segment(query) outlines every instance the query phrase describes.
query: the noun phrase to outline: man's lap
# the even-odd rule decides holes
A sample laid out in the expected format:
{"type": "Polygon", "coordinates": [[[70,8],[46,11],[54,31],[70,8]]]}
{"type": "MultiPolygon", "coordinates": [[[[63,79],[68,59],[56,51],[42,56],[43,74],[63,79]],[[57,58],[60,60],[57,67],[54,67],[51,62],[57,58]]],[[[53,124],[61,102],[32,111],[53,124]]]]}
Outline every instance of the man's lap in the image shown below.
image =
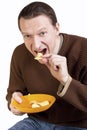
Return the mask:
{"type": "Polygon", "coordinates": [[[7,130],[87,130],[86,128],[81,128],[73,127],[61,126],[53,124],[38,120],[35,118],[30,116],[30,117],[24,119],[18,122],[12,127],[7,130]]]}

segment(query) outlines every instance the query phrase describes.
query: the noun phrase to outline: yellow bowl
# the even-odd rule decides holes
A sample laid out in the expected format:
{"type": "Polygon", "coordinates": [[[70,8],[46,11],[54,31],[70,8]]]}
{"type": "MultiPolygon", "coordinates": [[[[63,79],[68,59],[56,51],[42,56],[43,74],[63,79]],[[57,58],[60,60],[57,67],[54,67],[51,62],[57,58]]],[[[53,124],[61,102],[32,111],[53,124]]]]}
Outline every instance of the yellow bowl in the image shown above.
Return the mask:
{"type": "Polygon", "coordinates": [[[28,94],[30,95],[26,95],[21,97],[22,99],[22,103],[19,103],[17,102],[13,99],[11,103],[12,103],[13,106],[22,112],[31,113],[35,113],[44,111],[48,109],[52,106],[55,101],[56,100],[54,96],[46,94],[28,94]]]}

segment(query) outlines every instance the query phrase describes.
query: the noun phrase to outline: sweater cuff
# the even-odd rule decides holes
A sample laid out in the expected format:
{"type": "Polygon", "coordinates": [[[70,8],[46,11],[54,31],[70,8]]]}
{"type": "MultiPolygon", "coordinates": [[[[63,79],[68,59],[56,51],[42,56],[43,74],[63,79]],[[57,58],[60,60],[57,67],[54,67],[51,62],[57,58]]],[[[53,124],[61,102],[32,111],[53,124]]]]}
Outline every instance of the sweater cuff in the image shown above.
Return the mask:
{"type": "Polygon", "coordinates": [[[68,81],[66,83],[64,87],[61,83],[58,87],[57,95],[61,97],[64,96],[67,91],[72,80],[72,77],[69,75],[68,81]]]}

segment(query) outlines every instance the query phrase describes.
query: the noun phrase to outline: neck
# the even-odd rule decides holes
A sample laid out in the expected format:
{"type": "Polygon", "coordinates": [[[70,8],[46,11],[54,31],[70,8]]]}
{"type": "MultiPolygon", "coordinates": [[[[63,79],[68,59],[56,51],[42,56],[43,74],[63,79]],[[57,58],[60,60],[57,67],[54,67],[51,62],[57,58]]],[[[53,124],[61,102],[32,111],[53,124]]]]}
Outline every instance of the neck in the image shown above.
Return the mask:
{"type": "Polygon", "coordinates": [[[63,42],[63,39],[62,35],[58,35],[60,36],[57,36],[56,43],[53,53],[56,54],[58,54],[59,51],[63,42]]]}

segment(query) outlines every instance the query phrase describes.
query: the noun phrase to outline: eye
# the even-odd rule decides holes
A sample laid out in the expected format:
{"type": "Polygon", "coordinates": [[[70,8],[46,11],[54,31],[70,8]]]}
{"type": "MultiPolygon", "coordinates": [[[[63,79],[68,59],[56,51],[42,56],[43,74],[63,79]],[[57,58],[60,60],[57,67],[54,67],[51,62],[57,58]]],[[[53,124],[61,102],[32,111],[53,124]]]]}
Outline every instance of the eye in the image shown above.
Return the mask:
{"type": "Polygon", "coordinates": [[[47,32],[45,31],[46,32],[42,32],[41,31],[40,36],[45,36],[47,32]]]}
{"type": "Polygon", "coordinates": [[[30,38],[30,35],[23,35],[24,38],[30,38]]]}

